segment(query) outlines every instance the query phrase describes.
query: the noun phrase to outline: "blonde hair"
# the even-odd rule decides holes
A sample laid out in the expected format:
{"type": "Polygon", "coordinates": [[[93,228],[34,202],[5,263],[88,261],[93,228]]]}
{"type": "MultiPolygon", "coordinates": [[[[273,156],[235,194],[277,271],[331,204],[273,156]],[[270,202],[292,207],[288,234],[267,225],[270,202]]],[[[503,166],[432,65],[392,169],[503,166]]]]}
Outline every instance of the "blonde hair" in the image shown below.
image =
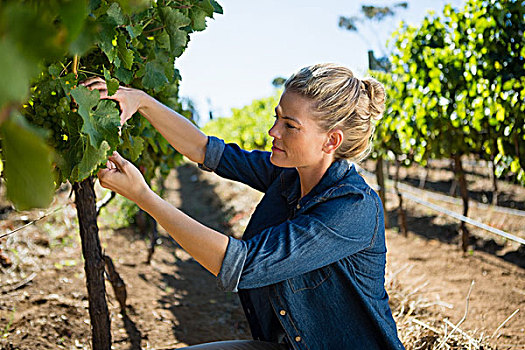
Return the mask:
{"type": "Polygon", "coordinates": [[[362,160],[369,154],[371,146],[371,139],[374,129],[374,122],[380,119],[385,107],[385,90],[382,84],[373,78],[357,79],[350,69],[334,64],[318,64],[302,68],[288,79],[285,83],[285,91],[293,92],[313,100],[313,112],[321,129],[326,132],[338,128],[343,132],[344,138],[342,143],[335,152],[334,159],[346,159],[358,162],[362,160]]]}

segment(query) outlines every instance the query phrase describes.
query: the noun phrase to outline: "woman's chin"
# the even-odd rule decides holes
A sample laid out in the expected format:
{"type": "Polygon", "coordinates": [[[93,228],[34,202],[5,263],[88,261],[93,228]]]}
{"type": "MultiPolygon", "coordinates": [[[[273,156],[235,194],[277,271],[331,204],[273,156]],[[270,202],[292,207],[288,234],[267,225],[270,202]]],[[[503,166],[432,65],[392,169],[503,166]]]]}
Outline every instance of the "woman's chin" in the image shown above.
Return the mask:
{"type": "Polygon", "coordinates": [[[292,165],[288,164],[288,162],[286,162],[286,160],[282,153],[275,153],[273,151],[270,157],[270,162],[274,165],[280,167],[295,167],[292,165]]]}

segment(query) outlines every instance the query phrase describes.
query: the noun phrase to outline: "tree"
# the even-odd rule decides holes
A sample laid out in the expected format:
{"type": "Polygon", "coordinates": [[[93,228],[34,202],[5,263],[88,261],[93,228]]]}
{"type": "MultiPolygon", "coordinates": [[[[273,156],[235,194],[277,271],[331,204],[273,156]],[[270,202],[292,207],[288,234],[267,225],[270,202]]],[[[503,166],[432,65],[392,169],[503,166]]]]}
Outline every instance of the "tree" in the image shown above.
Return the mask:
{"type": "MultiPolygon", "coordinates": [[[[386,39],[376,35],[379,31],[373,31],[374,38],[379,39],[374,50],[382,52],[382,57],[376,58],[371,45],[372,40],[366,37],[363,29],[374,26],[388,19],[393,19],[399,10],[408,8],[408,2],[399,2],[389,6],[361,5],[361,15],[347,17],[342,15],[339,19],[339,27],[343,28],[349,31],[357,33],[369,48],[368,54],[369,70],[380,72],[390,72],[391,66],[388,56],[390,49],[386,49],[385,43],[386,39]]],[[[385,165],[383,160],[389,157],[387,142],[377,136],[374,137],[375,142],[382,143],[379,148],[376,144],[372,156],[376,161],[376,167],[375,171],[379,192],[385,215],[384,221],[387,228],[389,224],[386,207],[386,193],[384,169],[385,165]]],[[[402,197],[398,191],[398,197],[400,200],[399,210],[402,221],[402,229],[406,234],[405,216],[402,205],[402,197]]],[[[376,134],[381,133],[380,129],[376,134]]],[[[396,179],[396,188],[397,186],[397,177],[396,179]]],[[[386,102],[389,103],[390,99],[386,102]]],[[[398,162],[395,163],[399,166],[398,162]]]]}
{"type": "MultiPolygon", "coordinates": [[[[387,58],[390,50],[385,47],[386,38],[377,35],[377,33],[384,31],[374,30],[372,32],[372,37],[367,37],[365,29],[369,29],[380,23],[384,29],[385,21],[394,20],[399,11],[408,8],[408,2],[397,2],[390,6],[361,5],[360,15],[348,16],[340,16],[338,26],[352,32],[358,34],[365,44],[371,51],[379,51],[382,55],[382,57],[387,58]],[[373,40],[375,40],[375,47],[371,47],[373,40]]],[[[387,59],[383,62],[388,63],[387,59]]]]}
{"type": "MultiPolygon", "coordinates": [[[[402,25],[395,38],[396,49],[391,57],[392,71],[390,89],[401,93],[396,95],[400,100],[396,109],[399,113],[395,132],[401,142],[405,137],[412,148],[405,150],[414,160],[423,164],[429,159],[452,158],[455,165],[455,173],[460,187],[463,204],[463,215],[467,217],[469,196],[461,159],[467,156],[490,155],[502,162],[501,167],[506,167],[518,174],[518,179],[523,179],[522,158],[523,140],[523,103],[518,102],[523,90],[523,24],[520,20],[524,14],[523,1],[490,1],[470,0],[462,11],[446,5],[442,16],[428,15],[418,27],[402,25]],[[498,64],[499,60],[504,60],[509,68],[508,73],[501,73],[498,64]],[[487,46],[486,41],[495,42],[487,46]]],[[[462,221],[462,246],[465,251],[468,245],[468,231],[462,221]]]]}
{"type": "Polygon", "coordinates": [[[481,151],[480,157],[492,162],[494,171],[493,204],[497,202],[497,187],[495,179],[505,174],[514,173],[520,183],[525,184],[525,140],[524,119],[525,104],[524,100],[525,70],[525,39],[524,35],[525,25],[523,18],[525,14],[525,5],[523,1],[468,1],[463,11],[456,12],[448,8],[446,10],[452,22],[457,23],[456,33],[467,33],[467,35],[455,35],[452,43],[465,51],[465,77],[472,85],[468,93],[474,97],[473,102],[476,107],[473,126],[480,134],[481,151]]]}
{"type": "Polygon", "coordinates": [[[106,160],[109,153],[117,149],[140,166],[149,181],[155,176],[158,167],[163,174],[177,160],[176,153],[145,119],[135,118],[120,129],[119,109],[112,100],[99,100],[99,92],[78,86],[78,82],[94,75],[103,76],[111,96],[121,84],[142,89],[174,109],[180,110],[178,99],[179,72],[174,68],[174,60],[184,52],[191,32],[206,29],[206,18],[222,12],[222,8],[213,0],[187,0],[162,2],[94,0],[90,1],[55,0],[44,3],[28,1],[6,1],[0,9],[1,24],[0,29],[1,67],[5,83],[0,90],[0,108],[4,175],[9,197],[18,208],[43,207],[49,204],[55,186],[67,181],[72,183],[75,194],[89,298],[89,309],[93,331],[93,349],[109,349],[111,344],[108,310],[105,298],[104,263],[99,241],[92,176],[106,160]],[[38,201],[29,197],[30,191],[37,194],[38,201]]]}

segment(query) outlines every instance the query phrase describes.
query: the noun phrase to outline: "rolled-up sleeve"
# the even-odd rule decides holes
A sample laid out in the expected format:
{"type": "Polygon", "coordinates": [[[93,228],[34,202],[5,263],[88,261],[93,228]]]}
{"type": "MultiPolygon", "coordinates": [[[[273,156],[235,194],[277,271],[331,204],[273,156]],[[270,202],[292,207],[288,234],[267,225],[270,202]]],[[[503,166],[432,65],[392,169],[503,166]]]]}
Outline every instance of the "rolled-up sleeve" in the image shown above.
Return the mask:
{"type": "Polygon", "coordinates": [[[238,292],[237,288],[239,281],[245,262],[247,254],[246,242],[230,237],[227,248],[220,271],[217,277],[217,285],[220,290],[225,291],[238,292]]]}
{"type": "Polygon", "coordinates": [[[378,209],[370,198],[365,199],[358,196],[352,198],[341,198],[324,203],[310,213],[300,215],[279,225],[267,228],[247,241],[239,241],[231,237],[221,270],[218,276],[220,289],[232,291],[239,289],[257,288],[279,282],[325,266],[353,254],[370,246],[377,232],[377,221],[378,209]],[[347,214],[345,218],[342,213],[347,214]]]}
{"type": "Polygon", "coordinates": [[[208,171],[213,171],[218,175],[225,178],[243,183],[261,192],[265,192],[272,182],[276,179],[282,168],[273,165],[270,160],[271,153],[257,150],[249,151],[244,150],[234,143],[225,144],[223,140],[213,136],[209,136],[206,148],[205,158],[202,164],[199,164],[199,168],[208,171]]]}
{"type": "Polygon", "coordinates": [[[198,164],[199,168],[206,171],[215,171],[219,163],[225,148],[225,144],[223,140],[217,138],[209,135],[206,147],[205,158],[202,164],[198,164]]]}

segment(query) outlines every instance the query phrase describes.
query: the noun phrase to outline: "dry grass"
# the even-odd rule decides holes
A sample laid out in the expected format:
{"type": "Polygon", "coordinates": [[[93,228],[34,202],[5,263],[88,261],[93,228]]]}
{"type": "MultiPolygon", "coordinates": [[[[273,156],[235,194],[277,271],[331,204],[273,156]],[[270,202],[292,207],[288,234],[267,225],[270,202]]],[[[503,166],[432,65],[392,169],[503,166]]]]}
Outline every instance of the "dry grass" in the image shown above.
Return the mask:
{"type": "Polygon", "coordinates": [[[434,301],[421,296],[429,283],[422,278],[409,286],[402,286],[397,277],[401,272],[409,268],[406,264],[400,270],[387,273],[386,286],[389,292],[391,308],[398,327],[399,338],[408,350],[466,349],[479,350],[498,350],[496,343],[499,335],[498,331],[520,310],[515,311],[491,334],[471,330],[465,331],[461,329],[461,324],[468,318],[468,305],[471,291],[474,286],[474,281],[470,286],[469,290],[465,292],[465,312],[461,320],[455,324],[446,318],[442,318],[439,314],[430,311],[432,307],[437,306],[452,308],[453,306],[441,301],[438,296],[434,301]]]}

